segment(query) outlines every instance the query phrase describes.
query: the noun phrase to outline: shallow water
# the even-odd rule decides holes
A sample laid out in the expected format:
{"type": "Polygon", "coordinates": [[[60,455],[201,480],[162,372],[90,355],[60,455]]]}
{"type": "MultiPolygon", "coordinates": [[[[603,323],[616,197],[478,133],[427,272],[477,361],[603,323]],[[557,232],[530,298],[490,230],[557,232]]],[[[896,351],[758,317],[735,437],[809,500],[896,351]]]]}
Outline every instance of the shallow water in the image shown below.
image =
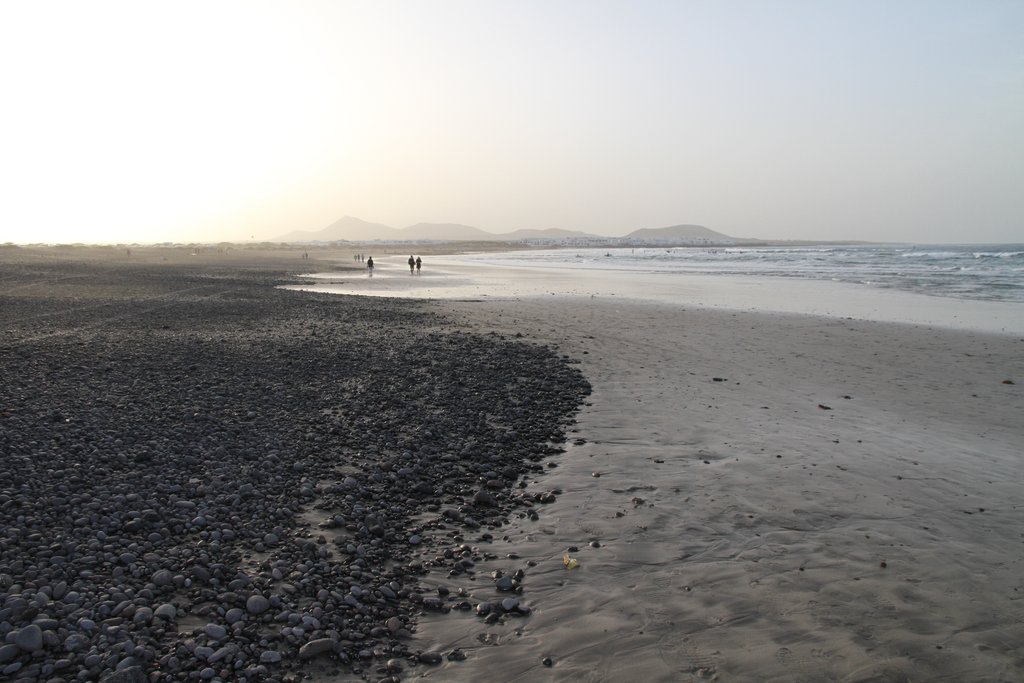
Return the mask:
{"type": "MultiPolygon", "coordinates": [[[[931,296],[910,291],[880,288],[858,283],[828,280],[698,272],[637,270],[631,267],[614,268],[564,261],[576,252],[561,251],[553,262],[519,262],[515,253],[430,257],[421,275],[409,275],[401,256],[375,258],[378,265],[372,278],[360,271],[342,271],[309,276],[310,284],[288,288],[341,294],[455,300],[510,300],[545,297],[566,297],[583,304],[587,301],[639,301],[746,311],[765,311],[916,324],[1010,334],[1024,334],[1024,303],[931,296]]],[[[542,260],[546,252],[530,253],[542,260]]]]}

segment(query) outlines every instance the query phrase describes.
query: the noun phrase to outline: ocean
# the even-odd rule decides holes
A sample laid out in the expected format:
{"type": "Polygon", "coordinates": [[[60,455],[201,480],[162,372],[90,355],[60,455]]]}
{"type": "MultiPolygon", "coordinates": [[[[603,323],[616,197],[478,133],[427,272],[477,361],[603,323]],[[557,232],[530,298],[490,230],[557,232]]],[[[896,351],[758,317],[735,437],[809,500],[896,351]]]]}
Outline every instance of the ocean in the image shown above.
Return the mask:
{"type": "Polygon", "coordinates": [[[460,262],[513,266],[572,268],[643,272],[647,273],[761,276],[846,282],[948,298],[1024,303],[1024,244],[1003,245],[957,245],[923,246],[890,245],[850,246],[675,248],[599,248],[522,251],[458,256],[460,262]]]}

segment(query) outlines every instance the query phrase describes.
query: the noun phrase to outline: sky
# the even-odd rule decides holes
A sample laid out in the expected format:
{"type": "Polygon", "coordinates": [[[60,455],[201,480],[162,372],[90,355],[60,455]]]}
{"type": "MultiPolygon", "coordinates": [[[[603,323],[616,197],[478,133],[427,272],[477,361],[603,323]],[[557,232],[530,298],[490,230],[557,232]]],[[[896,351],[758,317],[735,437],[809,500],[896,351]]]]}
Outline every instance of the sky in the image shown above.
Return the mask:
{"type": "Polygon", "coordinates": [[[495,1],[371,2],[322,1],[12,2],[0,5],[0,243],[128,243],[269,240],[295,230],[317,230],[346,215],[399,227],[422,222],[458,222],[495,232],[555,227],[616,236],[637,229],[693,222],[736,237],[923,242],[1024,242],[1024,1],[866,0],[495,1]]]}

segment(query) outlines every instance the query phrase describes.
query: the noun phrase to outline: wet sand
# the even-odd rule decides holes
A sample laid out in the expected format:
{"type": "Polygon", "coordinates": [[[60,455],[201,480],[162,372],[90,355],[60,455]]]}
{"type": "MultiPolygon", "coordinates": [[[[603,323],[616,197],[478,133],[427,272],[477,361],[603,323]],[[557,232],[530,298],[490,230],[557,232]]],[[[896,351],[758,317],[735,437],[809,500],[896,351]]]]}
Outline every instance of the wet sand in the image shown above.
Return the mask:
{"type": "MultiPolygon", "coordinates": [[[[485,269],[432,258],[421,280],[384,260],[374,278],[347,278],[316,289],[436,299],[437,308],[472,329],[556,344],[583,369],[594,390],[566,449],[529,488],[562,492],[534,522],[523,514],[480,551],[497,559],[477,565],[477,578],[492,570],[526,570],[521,598],[532,616],[488,625],[472,615],[426,616],[420,623],[417,644],[424,649],[462,648],[470,659],[418,674],[431,680],[697,680],[788,681],[1021,680],[1024,676],[1021,569],[1022,477],[1024,342],[1020,306],[955,301],[839,284],[693,276],[668,284],[662,277],[593,275],[538,269],[485,269]],[[567,571],[562,554],[572,547],[581,567],[567,571]]],[[[502,599],[488,579],[433,577],[435,585],[467,591],[473,601],[502,599]]]]}
{"type": "MultiPolygon", "coordinates": [[[[423,675],[430,680],[755,681],[1003,681],[1024,679],[1024,638],[1021,445],[1024,441],[1024,340],[1013,337],[817,317],[699,310],[653,304],[578,303],[559,299],[437,304],[469,326],[556,343],[576,359],[594,389],[571,437],[587,440],[551,460],[558,465],[532,486],[565,491],[537,520],[519,519],[488,550],[501,558],[493,566],[527,569],[522,600],[534,608],[530,618],[490,627],[469,615],[454,623],[451,616],[420,623],[419,637],[425,644],[464,648],[470,660],[423,675]],[[572,545],[581,567],[566,571],[561,555],[572,545]]],[[[490,586],[476,586],[474,598],[494,596],[490,586]]]]}

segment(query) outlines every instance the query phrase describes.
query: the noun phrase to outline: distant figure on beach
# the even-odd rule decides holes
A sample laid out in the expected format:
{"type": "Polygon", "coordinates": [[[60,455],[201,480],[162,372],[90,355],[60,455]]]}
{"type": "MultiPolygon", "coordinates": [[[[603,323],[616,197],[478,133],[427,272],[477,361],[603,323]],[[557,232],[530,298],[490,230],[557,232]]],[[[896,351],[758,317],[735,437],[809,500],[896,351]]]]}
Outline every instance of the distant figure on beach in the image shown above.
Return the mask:
{"type": "Polygon", "coordinates": [[[415,266],[417,274],[419,274],[421,269],[422,263],[422,261],[420,257],[416,257],[415,264],[415,266]]]}
{"type": "Polygon", "coordinates": [[[366,264],[369,276],[372,278],[374,267],[372,256],[366,260],[366,264]]]}
{"type": "Polygon", "coordinates": [[[412,255],[411,254],[408,260],[408,264],[410,268],[410,272],[411,276],[413,274],[416,261],[412,255]]]}

